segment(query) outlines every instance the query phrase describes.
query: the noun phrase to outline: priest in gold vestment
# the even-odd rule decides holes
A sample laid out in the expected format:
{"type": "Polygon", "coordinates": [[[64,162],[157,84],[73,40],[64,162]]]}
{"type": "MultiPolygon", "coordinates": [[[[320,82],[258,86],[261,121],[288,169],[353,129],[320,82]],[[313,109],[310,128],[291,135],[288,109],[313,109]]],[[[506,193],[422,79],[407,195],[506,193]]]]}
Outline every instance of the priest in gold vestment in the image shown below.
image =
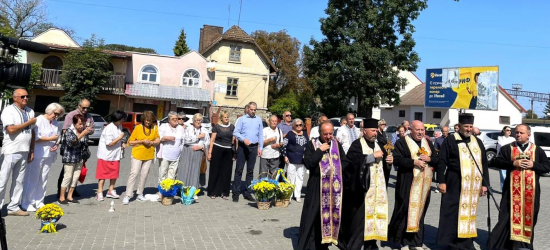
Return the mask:
{"type": "Polygon", "coordinates": [[[490,235],[490,250],[497,250],[533,249],[534,229],[537,222],[540,205],[541,189],[539,182],[540,175],[544,173],[550,172],[550,163],[544,151],[540,146],[530,142],[531,130],[529,126],[524,124],[516,126],[515,135],[516,141],[507,145],[502,146],[496,159],[492,162],[492,166],[500,169],[507,170],[507,173],[503,188],[498,222],[490,235]]]}
{"type": "Polygon", "coordinates": [[[424,218],[430,202],[431,184],[433,173],[431,167],[437,167],[438,159],[437,154],[432,143],[425,138],[425,129],[424,124],[420,121],[416,120],[412,122],[410,134],[398,140],[395,144],[395,150],[393,151],[394,163],[398,167],[397,176],[397,180],[395,190],[395,204],[389,227],[389,240],[399,244],[405,249],[422,249],[424,234],[424,218]]]}
{"type": "Polygon", "coordinates": [[[449,246],[453,249],[468,250],[475,250],[473,242],[477,235],[477,212],[479,208],[478,203],[480,196],[486,195],[488,184],[483,183],[483,178],[489,181],[488,163],[483,142],[472,134],[474,121],[474,116],[469,113],[464,113],[459,115],[459,131],[447,137],[440,148],[437,174],[438,188],[442,195],[441,199],[440,214],[437,244],[449,246]]]}

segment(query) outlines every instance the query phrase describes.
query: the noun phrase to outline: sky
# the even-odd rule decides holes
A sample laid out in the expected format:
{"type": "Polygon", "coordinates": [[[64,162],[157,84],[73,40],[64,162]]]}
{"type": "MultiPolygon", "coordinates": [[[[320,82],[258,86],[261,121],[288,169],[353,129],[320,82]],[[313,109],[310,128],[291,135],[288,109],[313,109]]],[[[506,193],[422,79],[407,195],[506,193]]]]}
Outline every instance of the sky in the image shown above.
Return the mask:
{"type": "MultiPolygon", "coordinates": [[[[187,36],[187,43],[190,49],[198,50],[200,28],[205,24],[224,27],[224,31],[234,25],[238,25],[249,34],[257,30],[264,30],[274,32],[284,29],[303,44],[308,44],[311,38],[318,40],[323,38],[320,28],[319,19],[326,16],[324,12],[328,2],[324,0],[296,0],[260,1],[243,0],[240,12],[240,0],[216,0],[204,1],[182,0],[45,0],[50,21],[60,26],[65,26],[74,29],[79,42],[95,33],[107,42],[155,49],[160,54],[173,55],[172,49],[183,27],[187,36]]],[[[458,2],[451,0],[430,0],[427,7],[414,22],[416,30],[414,37],[417,43],[415,49],[421,59],[416,72],[417,76],[424,81],[426,68],[481,66],[499,66],[499,84],[506,89],[510,89],[513,84],[522,84],[522,90],[546,93],[550,92],[550,85],[546,82],[545,73],[550,65],[546,62],[550,55],[550,33],[547,25],[550,21],[550,1],[522,1],[502,0],[496,1],[462,0],[458,2]]],[[[542,116],[546,103],[534,102],[534,112],[542,116]]],[[[526,109],[530,109],[530,99],[520,97],[518,101],[526,109]]]]}

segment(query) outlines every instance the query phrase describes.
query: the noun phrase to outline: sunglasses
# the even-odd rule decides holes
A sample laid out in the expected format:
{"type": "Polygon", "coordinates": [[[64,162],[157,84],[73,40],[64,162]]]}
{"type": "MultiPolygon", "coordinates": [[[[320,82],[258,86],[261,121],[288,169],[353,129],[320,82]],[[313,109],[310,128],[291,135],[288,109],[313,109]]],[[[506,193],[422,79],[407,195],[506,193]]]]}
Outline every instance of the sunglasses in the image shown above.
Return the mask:
{"type": "Polygon", "coordinates": [[[186,118],[176,118],[179,120],[184,120],[186,118]]]}
{"type": "Polygon", "coordinates": [[[386,125],[384,122],[383,124],[379,124],[382,125],[386,125]]]}
{"type": "Polygon", "coordinates": [[[62,114],[61,113],[54,112],[54,116],[58,117],[62,114]]]}
{"type": "Polygon", "coordinates": [[[512,131],[509,129],[504,130],[507,132],[508,132],[512,131]]]}
{"type": "Polygon", "coordinates": [[[285,115],[285,117],[291,117],[293,115],[285,115]]]}
{"type": "Polygon", "coordinates": [[[20,96],[14,96],[16,97],[20,97],[22,99],[30,99],[30,96],[28,95],[24,95],[20,96]]]}
{"type": "Polygon", "coordinates": [[[84,110],[87,110],[91,108],[89,107],[85,107],[79,106],[84,110]]]}
{"type": "Polygon", "coordinates": [[[296,127],[303,126],[303,124],[296,124],[296,127]]]}

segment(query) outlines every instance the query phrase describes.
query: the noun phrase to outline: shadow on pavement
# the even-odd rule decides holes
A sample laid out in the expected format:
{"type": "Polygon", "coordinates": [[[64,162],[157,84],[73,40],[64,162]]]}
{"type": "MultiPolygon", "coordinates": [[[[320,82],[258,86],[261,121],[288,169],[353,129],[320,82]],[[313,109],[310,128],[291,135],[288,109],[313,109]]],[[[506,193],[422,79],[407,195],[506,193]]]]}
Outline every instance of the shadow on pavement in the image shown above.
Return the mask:
{"type": "Polygon", "coordinates": [[[296,249],[298,245],[299,233],[299,227],[289,227],[291,228],[284,229],[283,234],[284,237],[288,239],[291,239],[292,243],[293,249],[296,249]]]}

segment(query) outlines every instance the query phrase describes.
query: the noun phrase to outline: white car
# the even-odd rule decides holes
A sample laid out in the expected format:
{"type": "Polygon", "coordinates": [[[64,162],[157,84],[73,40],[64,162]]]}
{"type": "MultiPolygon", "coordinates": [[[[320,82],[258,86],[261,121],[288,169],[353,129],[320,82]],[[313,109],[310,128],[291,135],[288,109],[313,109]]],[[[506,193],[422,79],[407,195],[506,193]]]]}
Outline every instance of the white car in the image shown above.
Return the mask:
{"type": "MultiPolygon", "coordinates": [[[[341,117],[333,117],[335,118],[331,118],[330,121],[333,125],[334,129],[334,132],[336,132],[340,126],[340,121],[341,117]]],[[[360,128],[360,123],[366,118],[360,117],[355,117],[354,121],[354,125],[358,128],[360,128]]]]}

